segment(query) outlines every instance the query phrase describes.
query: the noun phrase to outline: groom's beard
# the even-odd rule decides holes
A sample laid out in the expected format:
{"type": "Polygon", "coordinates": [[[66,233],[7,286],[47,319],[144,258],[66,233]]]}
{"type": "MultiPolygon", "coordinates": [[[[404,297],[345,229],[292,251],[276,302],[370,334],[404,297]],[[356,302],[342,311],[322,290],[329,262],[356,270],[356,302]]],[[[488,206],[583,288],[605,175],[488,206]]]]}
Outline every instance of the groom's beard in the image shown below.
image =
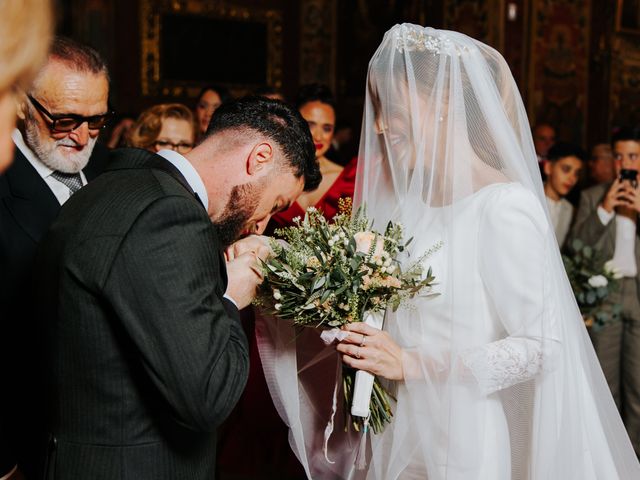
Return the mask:
{"type": "Polygon", "coordinates": [[[243,231],[248,227],[247,223],[256,210],[261,196],[264,191],[265,187],[260,181],[257,185],[249,183],[241,185],[234,186],[231,192],[229,200],[222,214],[218,220],[213,222],[217,229],[219,239],[224,249],[240,238],[243,231]]]}

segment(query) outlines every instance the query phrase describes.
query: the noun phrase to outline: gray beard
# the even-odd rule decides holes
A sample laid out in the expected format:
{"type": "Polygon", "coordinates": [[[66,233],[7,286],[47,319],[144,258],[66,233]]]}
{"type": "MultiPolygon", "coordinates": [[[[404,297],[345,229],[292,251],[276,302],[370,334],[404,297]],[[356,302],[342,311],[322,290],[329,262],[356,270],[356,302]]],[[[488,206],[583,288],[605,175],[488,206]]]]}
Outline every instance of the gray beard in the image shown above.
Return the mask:
{"type": "Polygon", "coordinates": [[[25,122],[26,143],[41,161],[48,167],[55,171],[59,171],[65,173],[78,173],[87,165],[97,139],[89,137],[89,140],[83,149],[76,153],[64,154],[57,148],[61,146],[77,146],[76,142],[67,137],[57,140],[43,141],[40,136],[40,132],[35,122],[28,118],[25,122]]]}

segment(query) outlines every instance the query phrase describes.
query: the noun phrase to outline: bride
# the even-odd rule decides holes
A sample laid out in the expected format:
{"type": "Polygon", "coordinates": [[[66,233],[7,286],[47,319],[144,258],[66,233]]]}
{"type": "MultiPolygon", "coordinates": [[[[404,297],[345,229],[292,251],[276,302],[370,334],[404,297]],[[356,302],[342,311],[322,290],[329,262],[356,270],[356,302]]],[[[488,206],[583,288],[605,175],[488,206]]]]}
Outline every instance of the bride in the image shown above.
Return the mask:
{"type": "Polygon", "coordinates": [[[278,410],[290,429],[290,443],[310,478],[424,479],[433,480],[591,480],[640,479],[640,468],[594,354],[568,282],[550,223],[526,113],[508,65],[497,51],[460,33],[403,24],[390,29],[370,62],[354,206],[364,205],[379,230],[390,220],[404,224],[413,259],[441,240],[443,247],[427,260],[437,278],[439,297],[413,299],[407,307],[386,314],[383,331],[358,323],[348,325],[349,335],[336,348],[343,363],[386,378],[396,397],[393,421],[381,434],[371,435],[365,469],[354,467],[359,438],[344,432],[343,414],[338,410],[333,428],[324,429],[331,414],[333,384],[325,378],[335,369],[335,355],[319,362],[315,353],[323,348],[307,333],[297,336],[282,322],[267,322],[257,327],[265,371],[278,410]]]}

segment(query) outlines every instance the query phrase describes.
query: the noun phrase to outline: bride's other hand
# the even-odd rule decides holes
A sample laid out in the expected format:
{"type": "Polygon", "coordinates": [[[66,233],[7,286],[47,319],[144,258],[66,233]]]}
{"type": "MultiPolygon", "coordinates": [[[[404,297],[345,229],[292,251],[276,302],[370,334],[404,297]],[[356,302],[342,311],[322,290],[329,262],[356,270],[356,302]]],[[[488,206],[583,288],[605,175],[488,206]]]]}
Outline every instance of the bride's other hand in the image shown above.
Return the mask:
{"type": "Polygon", "coordinates": [[[343,329],[349,332],[348,336],[335,347],[342,355],[343,362],[350,367],[367,371],[375,375],[392,380],[403,380],[404,376],[402,359],[403,355],[403,350],[388,333],[370,326],[362,322],[356,322],[345,325],[343,329]]]}
{"type": "Polygon", "coordinates": [[[235,242],[226,249],[224,253],[227,262],[231,261],[247,252],[253,253],[262,260],[266,260],[273,253],[269,244],[270,237],[259,235],[251,235],[235,242]]]}

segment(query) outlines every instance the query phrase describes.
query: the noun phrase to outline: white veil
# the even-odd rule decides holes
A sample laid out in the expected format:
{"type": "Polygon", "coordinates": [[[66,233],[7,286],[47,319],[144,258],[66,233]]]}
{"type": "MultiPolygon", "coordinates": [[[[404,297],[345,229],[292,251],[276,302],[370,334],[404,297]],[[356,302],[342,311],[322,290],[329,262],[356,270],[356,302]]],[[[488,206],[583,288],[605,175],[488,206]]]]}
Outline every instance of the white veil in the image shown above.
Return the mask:
{"type": "Polygon", "coordinates": [[[444,246],[426,262],[434,267],[440,297],[415,299],[410,305],[386,316],[385,328],[404,349],[405,380],[393,385],[397,400],[392,423],[379,435],[372,436],[366,470],[352,469],[357,439],[344,435],[339,411],[329,445],[329,464],[322,453],[322,439],[331,408],[335,354],[306,368],[315,353],[295,338],[284,322],[268,321],[257,326],[265,371],[276,406],[291,429],[291,444],[311,478],[427,479],[432,480],[640,479],[640,468],[593,351],[563,267],[548,215],[526,112],[507,64],[497,51],[462,34],[403,23],[388,31],[369,65],[354,209],[363,204],[379,230],[390,220],[403,223],[407,238],[414,237],[410,250],[413,260],[441,240],[444,246]]]}

